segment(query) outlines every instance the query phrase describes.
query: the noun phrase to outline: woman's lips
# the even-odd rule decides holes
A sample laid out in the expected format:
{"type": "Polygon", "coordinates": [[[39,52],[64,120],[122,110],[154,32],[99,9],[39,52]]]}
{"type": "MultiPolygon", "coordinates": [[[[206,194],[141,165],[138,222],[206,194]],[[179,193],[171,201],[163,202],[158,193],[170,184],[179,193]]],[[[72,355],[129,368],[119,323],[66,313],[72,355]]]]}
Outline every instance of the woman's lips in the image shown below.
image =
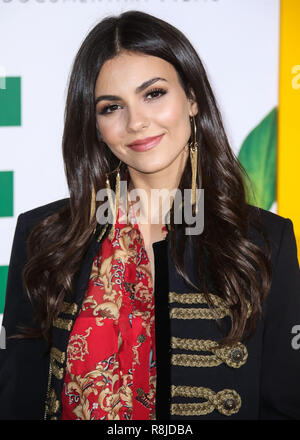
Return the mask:
{"type": "Polygon", "coordinates": [[[156,137],[155,137],[149,141],[142,144],[138,144],[128,145],[128,147],[136,151],[138,151],[140,152],[148,150],[156,146],[160,141],[164,134],[161,135],[156,137]]]}

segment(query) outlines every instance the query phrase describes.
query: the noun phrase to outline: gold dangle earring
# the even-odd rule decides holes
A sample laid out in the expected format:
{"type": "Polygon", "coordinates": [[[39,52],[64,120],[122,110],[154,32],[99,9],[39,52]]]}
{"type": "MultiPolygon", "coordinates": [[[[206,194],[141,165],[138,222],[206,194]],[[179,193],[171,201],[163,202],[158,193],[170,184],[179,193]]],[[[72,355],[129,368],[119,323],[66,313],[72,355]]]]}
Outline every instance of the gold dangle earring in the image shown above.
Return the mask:
{"type": "Polygon", "coordinates": [[[190,157],[192,173],[191,198],[191,203],[193,206],[196,202],[196,198],[197,178],[197,165],[198,147],[198,143],[196,139],[196,126],[195,119],[194,115],[191,119],[192,122],[193,120],[193,133],[194,131],[193,140],[189,145],[190,147],[190,157]]]}
{"type": "Polygon", "coordinates": [[[95,213],[96,207],[96,197],[94,185],[92,184],[91,196],[90,211],[90,223],[91,223],[95,213]]]}
{"type": "Polygon", "coordinates": [[[110,172],[111,173],[106,173],[106,186],[110,207],[111,210],[113,214],[113,224],[109,234],[109,238],[111,241],[114,237],[115,227],[115,222],[116,222],[119,209],[120,193],[120,170],[121,162],[123,161],[120,160],[118,167],[114,170],[110,172]],[[117,171],[115,187],[115,206],[113,206],[113,202],[112,199],[110,182],[108,176],[108,174],[109,174],[115,173],[113,172],[117,171]]]}

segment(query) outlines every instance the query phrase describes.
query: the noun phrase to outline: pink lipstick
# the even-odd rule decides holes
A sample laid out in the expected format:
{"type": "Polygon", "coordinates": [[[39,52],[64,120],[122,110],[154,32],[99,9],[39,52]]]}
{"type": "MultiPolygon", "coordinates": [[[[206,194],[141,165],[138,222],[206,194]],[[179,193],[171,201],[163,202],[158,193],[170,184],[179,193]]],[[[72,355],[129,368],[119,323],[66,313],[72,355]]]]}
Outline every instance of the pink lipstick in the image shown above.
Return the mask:
{"type": "Polygon", "coordinates": [[[136,141],[133,143],[127,146],[136,151],[143,152],[141,151],[146,151],[150,149],[155,147],[160,141],[162,138],[164,134],[162,134],[162,135],[154,137],[150,137],[140,140],[136,141]]]}

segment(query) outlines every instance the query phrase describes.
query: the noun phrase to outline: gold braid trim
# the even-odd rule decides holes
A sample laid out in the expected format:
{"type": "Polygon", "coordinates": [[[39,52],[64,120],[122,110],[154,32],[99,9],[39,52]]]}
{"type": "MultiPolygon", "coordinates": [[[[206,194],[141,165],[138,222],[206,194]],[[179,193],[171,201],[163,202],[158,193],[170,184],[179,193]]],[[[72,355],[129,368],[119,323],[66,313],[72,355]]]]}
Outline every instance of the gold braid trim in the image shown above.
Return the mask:
{"type": "Polygon", "coordinates": [[[215,407],[209,402],[204,402],[202,403],[178,404],[171,404],[171,415],[190,416],[206,415],[214,411],[215,407]]]}
{"type": "Polygon", "coordinates": [[[195,355],[177,354],[173,354],[171,357],[171,363],[172,365],[188,367],[212,367],[217,366],[223,363],[223,361],[215,356],[195,355]]]}
{"type": "MultiPolygon", "coordinates": [[[[207,302],[205,296],[203,293],[183,293],[169,292],[169,302],[173,303],[174,302],[182,304],[197,304],[195,303],[206,304],[207,302]]],[[[211,294],[209,293],[208,295],[214,305],[220,307],[224,306],[224,303],[222,299],[216,295],[211,294]]]]}
{"type": "Polygon", "coordinates": [[[73,322],[74,321],[70,319],[56,318],[53,322],[53,326],[54,326],[58,328],[70,331],[72,327],[73,322]]]}
{"type": "Polygon", "coordinates": [[[202,351],[211,351],[215,348],[218,347],[218,342],[213,340],[193,339],[192,339],[172,337],[171,340],[171,344],[172,348],[179,348],[187,350],[202,351]]]}
{"type": "Polygon", "coordinates": [[[60,363],[64,363],[66,357],[65,352],[63,352],[55,347],[52,347],[51,349],[50,356],[58,362],[60,363]]]}
{"type": "Polygon", "coordinates": [[[228,315],[229,315],[229,310],[224,308],[218,308],[213,310],[205,308],[172,308],[170,311],[170,318],[175,319],[188,319],[186,320],[195,319],[216,319],[216,318],[220,319],[228,315]]]}
{"type": "Polygon", "coordinates": [[[172,365],[195,367],[208,367],[217,366],[224,362],[229,366],[237,369],[246,363],[248,356],[248,352],[246,346],[239,342],[233,346],[220,347],[217,341],[210,340],[192,339],[171,337],[171,347],[175,349],[179,349],[195,351],[211,351],[214,355],[198,355],[176,354],[172,354],[171,361],[172,365]]]}
{"type": "MultiPolygon", "coordinates": [[[[190,304],[207,304],[207,301],[205,297],[204,293],[183,293],[169,292],[169,303],[190,304]]],[[[197,319],[209,319],[219,318],[225,316],[230,316],[230,310],[225,304],[224,300],[218,296],[210,293],[208,295],[211,301],[216,308],[214,314],[214,311],[210,309],[204,309],[204,313],[206,311],[208,317],[200,318],[197,319]],[[222,315],[224,316],[217,316],[222,315]]],[[[248,312],[246,317],[249,318],[252,312],[252,308],[250,302],[246,300],[248,312]]],[[[179,319],[196,319],[198,318],[176,318],[179,319]]],[[[180,310],[176,308],[172,310],[180,310]]],[[[179,312],[175,312],[176,316],[179,312]]],[[[195,309],[189,309],[191,310],[195,310],[195,309]]],[[[188,309],[184,309],[185,310],[190,310],[188,309]]]]}
{"type": "Polygon", "coordinates": [[[173,397],[178,396],[190,398],[205,398],[205,399],[213,401],[214,397],[216,393],[210,389],[208,388],[203,387],[185,386],[178,386],[172,385],[171,388],[171,396],[173,397]]]}
{"type": "Polygon", "coordinates": [[[222,390],[217,393],[208,388],[188,386],[176,386],[172,385],[171,390],[171,396],[174,397],[179,396],[189,398],[200,398],[207,399],[207,402],[195,403],[179,403],[171,404],[171,414],[174,415],[189,416],[206,415],[216,409],[222,414],[229,416],[238,412],[241,406],[241,397],[235,390],[227,389],[222,390]]]}
{"type": "Polygon", "coordinates": [[[78,309],[78,305],[75,303],[69,303],[65,301],[64,301],[62,305],[61,313],[74,315],[76,314],[78,309]]]}
{"type": "Polygon", "coordinates": [[[51,364],[52,372],[57,379],[59,380],[63,379],[64,375],[64,368],[59,368],[56,363],[55,359],[51,356],[50,355],[50,360],[51,364]]]}
{"type": "Polygon", "coordinates": [[[49,392],[47,405],[48,407],[48,415],[53,417],[49,417],[53,420],[57,418],[53,415],[56,414],[59,410],[60,404],[59,400],[58,400],[55,392],[54,389],[50,389],[49,392]]]}

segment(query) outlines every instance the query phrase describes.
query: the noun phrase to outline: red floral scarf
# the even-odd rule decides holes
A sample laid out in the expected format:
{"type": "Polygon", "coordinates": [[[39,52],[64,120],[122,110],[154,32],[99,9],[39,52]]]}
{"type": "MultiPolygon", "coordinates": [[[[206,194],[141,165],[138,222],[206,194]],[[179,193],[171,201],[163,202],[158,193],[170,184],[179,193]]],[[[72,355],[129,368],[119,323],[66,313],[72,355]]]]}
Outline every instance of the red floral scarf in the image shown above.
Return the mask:
{"type": "MultiPolygon", "coordinates": [[[[70,335],[67,352],[67,363],[62,395],[62,420],[155,420],[156,365],[154,311],[154,296],[150,262],[146,253],[143,239],[137,224],[120,224],[118,215],[112,240],[107,236],[94,259],[88,287],[81,308],[70,335]]],[[[167,231],[164,225],[163,232],[165,238],[167,231]]]]}

